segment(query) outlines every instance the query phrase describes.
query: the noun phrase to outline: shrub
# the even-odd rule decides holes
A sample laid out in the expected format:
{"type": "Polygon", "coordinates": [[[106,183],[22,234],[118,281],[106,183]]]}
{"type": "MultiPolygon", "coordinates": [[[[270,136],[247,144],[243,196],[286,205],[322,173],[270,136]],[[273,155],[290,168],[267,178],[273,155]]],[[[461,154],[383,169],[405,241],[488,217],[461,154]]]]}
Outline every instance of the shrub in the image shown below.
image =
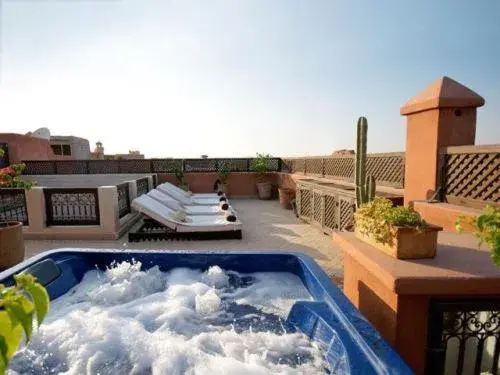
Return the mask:
{"type": "Polygon", "coordinates": [[[494,264],[500,267],[500,208],[491,205],[487,205],[480,215],[476,217],[470,217],[460,216],[455,223],[457,232],[459,233],[463,232],[463,225],[468,224],[472,226],[474,235],[478,240],[478,244],[479,248],[483,243],[487,243],[491,250],[491,257],[494,264]]]}
{"type": "Polygon", "coordinates": [[[378,242],[385,243],[391,245],[394,238],[394,227],[407,227],[421,230],[428,225],[412,207],[402,206],[393,207],[392,202],[384,198],[377,198],[370,202],[362,205],[357,210],[354,215],[356,229],[366,235],[370,235],[378,242]]]}

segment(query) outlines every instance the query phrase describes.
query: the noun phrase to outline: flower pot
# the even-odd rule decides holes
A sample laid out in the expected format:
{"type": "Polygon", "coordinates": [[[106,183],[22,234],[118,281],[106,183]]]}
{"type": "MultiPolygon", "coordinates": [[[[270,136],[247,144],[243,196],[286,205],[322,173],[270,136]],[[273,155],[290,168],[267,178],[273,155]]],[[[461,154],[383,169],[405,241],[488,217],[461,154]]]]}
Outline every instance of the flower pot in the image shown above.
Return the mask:
{"type": "Polygon", "coordinates": [[[228,195],[228,184],[219,183],[218,185],[218,189],[216,190],[221,191],[227,195],[228,195]]]}
{"type": "Polygon", "coordinates": [[[270,182],[259,182],[261,183],[257,183],[257,185],[258,195],[259,199],[266,200],[271,199],[272,195],[272,183],[270,182]]]}
{"type": "Polygon", "coordinates": [[[278,188],[279,198],[280,203],[283,208],[288,209],[292,209],[291,200],[295,198],[295,190],[287,188],[278,188]]]}
{"type": "Polygon", "coordinates": [[[7,222],[0,222],[0,270],[9,268],[24,260],[25,250],[23,237],[22,222],[9,221],[7,222]]]}
{"type": "Polygon", "coordinates": [[[402,227],[392,227],[392,239],[391,243],[382,243],[376,240],[372,235],[362,232],[355,227],[355,233],[356,237],[378,249],[388,255],[398,259],[410,259],[433,258],[436,253],[438,233],[443,228],[429,224],[427,228],[421,229],[402,227]]]}

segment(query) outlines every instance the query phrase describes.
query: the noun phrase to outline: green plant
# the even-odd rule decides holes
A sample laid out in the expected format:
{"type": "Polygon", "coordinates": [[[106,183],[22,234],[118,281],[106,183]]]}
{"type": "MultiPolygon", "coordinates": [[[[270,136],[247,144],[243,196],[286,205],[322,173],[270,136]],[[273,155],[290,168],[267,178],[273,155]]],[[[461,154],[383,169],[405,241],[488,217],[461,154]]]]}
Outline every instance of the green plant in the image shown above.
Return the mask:
{"type": "Polygon", "coordinates": [[[15,286],[7,287],[0,283],[0,374],[4,374],[10,360],[19,346],[24,332],[27,343],[31,338],[33,327],[33,319],[36,315],[38,326],[42,323],[49,309],[49,298],[46,289],[36,281],[35,277],[29,274],[20,274],[14,276],[15,282],[15,286]]]}
{"type": "Polygon", "coordinates": [[[264,174],[265,173],[269,170],[269,164],[271,156],[270,154],[257,153],[256,157],[253,161],[253,169],[258,173],[264,174]]]}
{"type": "Polygon", "coordinates": [[[487,243],[491,250],[491,256],[492,260],[496,266],[500,267],[500,208],[492,205],[487,205],[478,217],[460,216],[455,223],[456,229],[458,233],[463,233],[463,224],[467,224],[472,227],[474,236],[478,239],[478,244],[479,248],[483,243],[487,243]]]}
{"type": "Polygon", "coordinates": [[[184,185],[184,170],[182,166],[175,168],[175,176],[177,180],[177,183],[179,186],[184,185]]]}
{"type": "Polygon", "coordinates": [[[370,202],[361,205],[354,214],[355,223],[356,229],[363,234],[372,236],[378,242],[384,243],[392,245],[394,237],[394,231],[395,227],[406,227],[415,228],[420,230],[426,228],[427,224],[413,208],[405,206],[401,206],[393,207],[392,202],[384,198],[377,198],[370,202]]]}
{"type": "Polygon", "coordinates": [[[366,117],[359,117],[357,124],[357,141],[355,157],[355,174],[356,196],[356,207],[358,207],[373,200],[375,196],[376,185],[374,177],[371,175],[366,176],[366,161],[367,139],[367,134],[368,126],[366,117]]]}
{"type": "Polygon", "coordinates": [[[230,171],[224,163],[219,173],[219,180],[221,184],[226,184],[228,180],[230,173],[230,171]]]}

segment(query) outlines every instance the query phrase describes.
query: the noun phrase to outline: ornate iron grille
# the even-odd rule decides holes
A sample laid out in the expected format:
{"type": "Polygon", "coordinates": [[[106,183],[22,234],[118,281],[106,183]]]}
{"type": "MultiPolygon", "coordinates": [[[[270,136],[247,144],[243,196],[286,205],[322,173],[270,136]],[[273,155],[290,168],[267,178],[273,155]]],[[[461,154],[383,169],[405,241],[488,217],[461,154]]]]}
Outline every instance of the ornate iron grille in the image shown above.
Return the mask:
{"type": "Polygon", "coordinates": [[[310,218],[311,216],[311,191],[306,189],[301,189],[299,190],[300,198],[300,216],[305,216],[303,217],[310,218]]]}
{"type": "Polygon", "coordinates": [[[68,160],[66,161],[54,161],[54,167],[56,174],[87,174],[88,166],[86,160],[68,160]]]}
{"type": "Polygon", "coordinates": [[[499,358],[500,354],[500,299],[493,299],[483,300],[478,299],[474,300],[435,300],[431,302],[429,313],[428,339],[426,354],[426,374],[453,374],[462,375],[487,373],[492,374],[498,374],[500,370],[499,358]]]}
{"type": "Polygon", "coordinates": [[[153,171],[151,172],[173,173],[177,171],[178,170],[183,168],[183,160],[181,159],[152,159],[153,171]]]}
{"type": "Polygon", "coordinates": [[[338,206],[339,204],[335,196],[331,195],[325,195],[325,209],[324,222],[324,226],[332,230],[337,230],[339,225],[338,222],[338,206]]]}
{"type": "Polygon", "coordinates": [[[54,161],[28,161],[24,163],[26,164],[26,166],[25,171],[24,169],[23,174],[30,175],[39,175],[56,174],[56,165],[54,161]]]}
{"type": "Polygon", "coordinates": [[[121,218],[131,212],[130,204],[129,191],[129,184],[127,183],[121,183],[123,184],[117,185],[118,201],[119,213],[119,217],[121,218]]]}
{"type": "Polygon", "coordinates": [[[121,173],[152,173],[152,168],[150,160],[142,159],[135,159],[133,160],[117,160],[118,168],[121,173]]]}
{"type": "Polygon", "coordinates": [[[481,151],[481,145],[476,148],[472,147],[467,148],[468,152],[460,152],[460,147],[455,154],[453,149],[446,155],[445,162],[445,176],[444,178],[446,199],[451,203],[466,203],[470,202],[487,203],[500,203],[500,146],[495,149],[481,151]]]}
{"type": "Polygon", "coordinates": [[[25,194],[25,189],[7,188],[0,188],[0,221],[17,221],[21,222],[25,225],[29,225],[28,219],[25,194]]]}
{"type": "Polygon", "coordinates": [[[117,160],[89,160],[88,163],[88,174],[115,174],[120,173],[119,164],[117,160]]]}
{"type": "Polygon", "coordinates": [[[64,189],[53,189],[45,188],[44,192],[46,207],[47,225],[100,225],[98,194],[97,188],[86,188],[76,189],[72,188],[64,189]]]}
{"type": "Polygon", "coordinates": [[[143,178],[136,180],[137,190],[137,197],[138,197],[144,194],[147,194],[149,190],[149,185],[148,178],[143,178]]]}

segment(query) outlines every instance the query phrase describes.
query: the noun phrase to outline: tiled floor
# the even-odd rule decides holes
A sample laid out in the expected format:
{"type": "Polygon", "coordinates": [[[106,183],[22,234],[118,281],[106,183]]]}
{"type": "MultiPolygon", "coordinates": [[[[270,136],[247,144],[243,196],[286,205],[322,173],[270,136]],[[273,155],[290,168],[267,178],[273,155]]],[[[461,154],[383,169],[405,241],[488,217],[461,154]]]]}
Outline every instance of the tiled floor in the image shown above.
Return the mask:
{"type": "Polygon", "coordinates": [[[174,241],[128,243],[127,235],[116,241],[81,241],[59,240],[29,240],[25,241],[27,257],[47,250],[61,248],[94,248],[167,249],[172,250],[176,249],[191,250],[201,249],[206,250],[236,250],[247,251],[251,250],[286,251],[300,251],[314,258],[332,278],[338,280],[342,278],[342,257],[339,248],[332,242],[331,238],[312,226],[303,222],[295,217],[291,211],[282,209],[278,201],[262,201],[254,199],[232,199],[231,203],[238,214],[244,225],[243,240],[193,241],[180,242],[174,241]]]}

